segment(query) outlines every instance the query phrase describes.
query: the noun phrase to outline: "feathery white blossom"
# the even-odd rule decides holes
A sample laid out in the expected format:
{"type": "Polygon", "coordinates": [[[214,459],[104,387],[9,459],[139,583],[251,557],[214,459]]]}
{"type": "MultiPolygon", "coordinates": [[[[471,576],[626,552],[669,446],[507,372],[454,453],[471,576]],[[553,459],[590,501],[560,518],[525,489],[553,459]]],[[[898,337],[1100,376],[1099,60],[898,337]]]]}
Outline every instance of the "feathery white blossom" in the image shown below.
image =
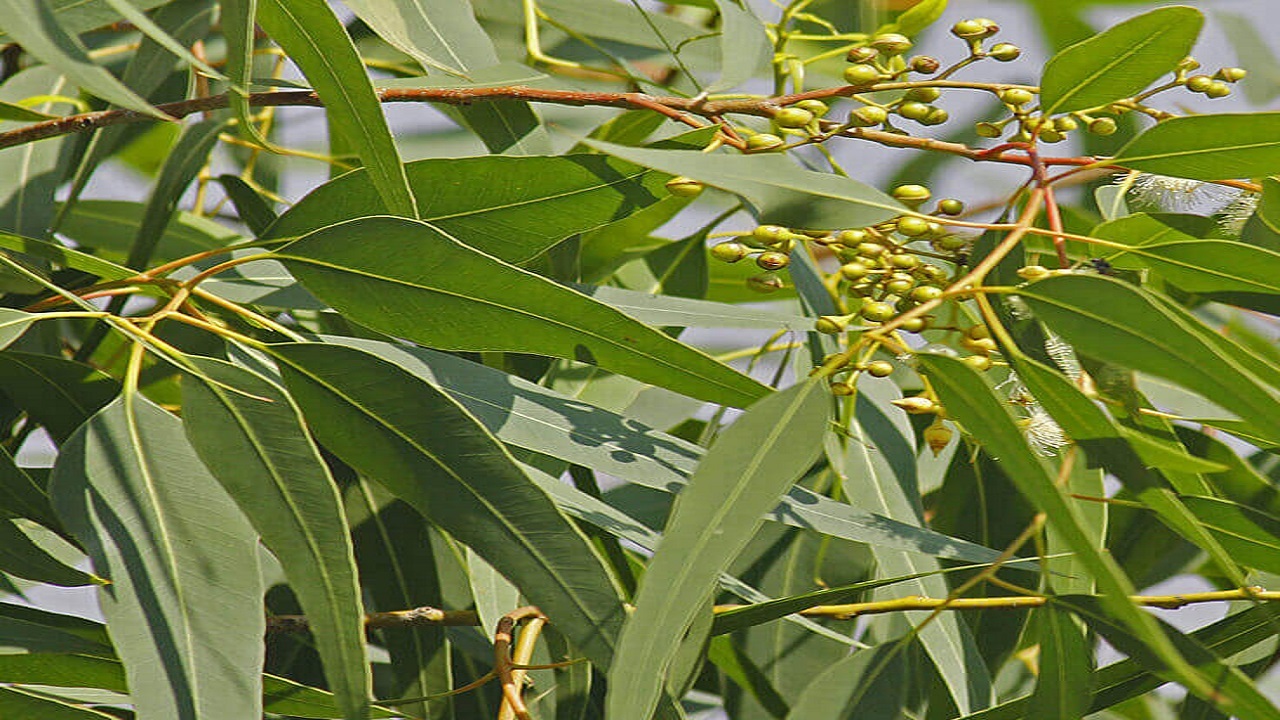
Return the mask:
{"type": "Polygon", "coordinates": [[[1040,406],[1037,404],[1031,407],[1030,416],[1021,421],[1023,432],[1028,442],[1035,451],[1042,456],[1054,456],[1058,450],[1068,444],[1068,440],[1062,429],[1052,417],[1040,406]]]}
{"type": "Polygon", "coordinates": [[[1233,236],[1239,236],[1243,230],[1245,224],[1257,209],[1260,199],[1260,194],[1251,192],[1240,192],[1223,210],[1218,222],[1220,229],[1233,236]]]}
{"type": "MultiPolygon", "coordinates": [[[[1130,182],[1128,193],[1139,202],[1155,205],[1164,210],[1171,211],[1181,211],[1197,209],[1219,209],[1229,201],[1228,191],[1221,186],[1200,181],[1148,173],[1140,173],[1130,182]]],[[[1130,181],[1127,176],[1122,176],[1118,184],[1124,185],[1130,181]]]]}

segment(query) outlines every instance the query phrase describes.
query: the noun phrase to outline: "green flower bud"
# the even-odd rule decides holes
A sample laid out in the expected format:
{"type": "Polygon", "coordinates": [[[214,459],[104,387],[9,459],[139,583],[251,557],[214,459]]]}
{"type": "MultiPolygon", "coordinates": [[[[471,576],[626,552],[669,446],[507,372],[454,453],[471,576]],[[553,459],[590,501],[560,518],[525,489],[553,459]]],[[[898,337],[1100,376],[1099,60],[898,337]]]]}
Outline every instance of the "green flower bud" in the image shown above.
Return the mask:
{"type": "Polygon", "coordinates": [[[1069,132],[1078,128],[1079,126],[1078,122],[1073,118],[1069,116],[1062,116],[1054,119],[1053,124],[1054,128],[1060,132],[1065,133],[1069,132]]]}
{"type": "Polygon", "coordinates": [[[1020,106],[1029,103],[1034,99],[1034,95],[1030,91],[1020,88],[1009,88],[1000,92],[998,96],[1001,101],[1008,105],[1015,106],[1020,106]]]}
{"type": "Polygon", "coordinates": [[[879,51],[874,48],[865,46],[851,48],[846,55],[846,60],[851,63],[869,63],[879,56],[879,51]]]}
{"type": "Polygon", "coordinates": [[[683,176],[678,176],[671,179],[665,183],[665,187],[671,195],[679,197],[695,197],[701,194],[705,188],[704,184],[694,179],[683,176]]]}
{"type": "Polygon", "coordinates": [[[964,39],[981,38],[986,37],[987,33],[984,25],[978,21],[970,19],[957,22],[951,29],[951,33],[957,37],[964,39]]]}
{"type": "Polygon", "coordinates": [[[919,237],[928,233],[929,229],[928,221],[917,217],[903,217],[898,220],[897,225],[897,232],[908,237],[919,237]]]}
{"type": "Polygon", "coordinates": [[[1066,136],[1051,125],[1042,125],[1037,131],[1037,135],[1043,142],[1050,143],[1055,143],[1063,141],[1066,136]]]}
{"type": "Polygon", "coordinates": [[[1238,82],[1246,77],[1247,73],[1246,69],[1235,67],[1220,68],[1215,74],[1215,77],[1229,83],[1234,83],[1238,82]]]}
{"type": "Polygon", "coordinates": [[[928,200],[931,196],[930,192],[926,187],[915,184],[899,185],[892,189],[891,193],[894,198],[911,207],[916,207],[928,200]]]}
{"type": "Polygon", "coordinates": [[[903,35],[896,33],[887,33],[873,37],[870,45],[886,56],[893,56],[901,54],[910,49],[913,45],[910,39],[903,35]]]}
{"type": "Polygon", "coordinates": [[[842,230],[837,236],[840,243],[848,247],[855,247],[860,243],[865,242],[869,236],[865,230],[859,229],[842,230]]]}
{"type": "Polygon", "coordinates": [[[927,285],[914,288],[909,296],[911,300],[922,303],[934,300],[940,298],[944,292],[942,289],[932,285],[927,285]]]}
{"type": "Polygon", "coordinates": [[[796,102],[793,107],[799,108],[808,111],[815,117],[822,117],[826,115],[830,108],[827,104],[820,100],[814,99],[807,99],[796,102]]]}
{"type": "Polygon", "coordinates": [[[938,406],[934,401],[928,398],[919,396],[902,398],[890,401],[893,404],[901,408],[909,414],[933,414],[937,412],[938,406]]]}
{"type": "Polygon", "coordinates": [[[998,43],[990,48],[986,55],[1000,62],[1009,62],[1017,59],[1022,52],[1018,46],[1008,43],[998,43]]]}
{"type": "Polygon", "coordinates": [[[842,382],[831,382],[829,388],[831,393],[836,396],[852,396],[855,392],[855,388],[850,384],[842,382]]]}
{"type": "Polygon", "coordinates": [[[1046,268],[1039,265],[1030,265],[1019,269],[1016,274],[1022,278],[1029,281],[1034,281],[1047,277],[1052,273],[1046,268]]]}
{"type": "Polygon", "coordinates": [[[840,270],[842,277],[848,280],[853,281],[861,280],[870,274],[871,268],[864,264],[863,262],[854,262],[846,263],[841,266],[840,270]]]}
{"type": "Polygon", "coordinates": [[[864,86],[873,84],[879,81],[883,75],[874,65],[868,64],[855,64],[846,68],[843,72],[843,77],[846,83],[852,86],[864,86]]]}
{"type": "Polygon", "coordinates": [[[861,256],[869,258],[877,258],[883,255],[886,251],[885,246],[881,244],[872,242],[862,242],[857,245],[855,249],[857,253],[861,256]]]}
{"type": "Polygon", "coordinates": [[[1203,93],[1207,92],[1214,82],[1214,78],[1208,75],[1201,74],[1188,77],[1184,82],[1185,87],[1192,92],[1203,93]]]}
{"type": "Polygon", "coordinates": [[[889,114],[883,108],[876,106],[865,106],[850,112],[849,123],[858,127],[871,127],[884,123],[889,114]]]}
{"type": "Polygon", "coordinates": [[[766,272],[748,278],[746,282],[748,288],[756,292],[764,294],[775,292],[785,286],[782,281],[774,272],[766,272]]]}
{"type": "Polygon", "coordinates": [[[930,103],[939,98],[941,93],[937,88],[929,87],[923,87],[919,88],[913,88],[907,91],[904,96],[906,100],[930,103]]]}
{"type": "Polygon", "coordinates": [[[805,109],[793,106],[784,108],[778,111],[773,118],[774,122],[780,127],[792,129],[804,128],[814,121],[815,117],[812,113],[805,109]]]}
{"type": "Polygon", "coordinates": [[[922,432],[923,439],[935,457],[936,457],[948,446],[954,434],[952,430],[944,425],[940,417],[922,432]]]}
{"type": "Polygon", "coordinates": [[[1215,80],[1204,94],[1211,99],[1215,99],[1228,96],[1231,91],[1230,85],[1225,82],[1215,80]]]}
{"type": "Polygon", "coordinates": [[[918,121],[928,116],[930,112],[935,108],[931,106],[920,102],[911,101],[903,103],[896,108],[896,112],[902,117],[918,121]]]}
{"type": "Polygon", "coordinates": [[[790,229],[776,225],[762,225],[753,229],[751,233],[751,237],[758,242],[765,245],[774,245],[779,244],[791,238],[793,234],[790,229]]]}
{"type": "Polygon", "coordinates": [[[992,367],[993,363],[989,356],[985,355],[969,355],[960,360],[979,372],[984,372],[992,367]]]}
{"type": "Polygon", "coordinates": [[[940,68],[941,64],[939,60],[933,57],[927,56],[915,56],[909,61],[908,66],[915,72],[926,75],[936,73],[940,68]]]}
{"type": "Polygon", "coordinates": [[[790,259],[788,255],[784,253],[773,251],[767,251],[757,256],[756,261],[757,265],[762,269],[772,271],[782,269],[788,265],[790,259]]]}
{"type": "Polygon", "coordinates": [[[894,370],[894,366],[890,362],[882,360],[877,360],[867,364],[865,370],[870,375],[877,378],[884,378],[890,376],[894,370]]]}
{"type": "Polygon", "coordinates": [[[814,329],[818,332],[826,334],[838,334],[844,331],[852,318],[848,316],[821,316],[815,322],[814,329]]]}
{"type": "Polygon", "coordinates": [[[928,320],[924,317],[916,317],[901,322],[899,326],[904,332],[919,333],[926,329],[928,325],[928,320]]]}
{"type": "Polygon", "coordinates": [[[915,287],[915,282],[913,278],[906,278],[896,277],[883,284],[885,289],[889,294],[900,296],[904,296],[915,287]]]}
{"type": "Polygon", "coordinates": [[[1097,118],[1090,121],[1087,127],[1088,131],[1094,134],[1105,136],[1113,135],[1118,129],[1117,123],[1112,118],[1103,117],[1097,118]]]}
{"type": "Polygon", "coordinates": [[[937,211],[940,214],[950,216],[957,216],[963,213],[965,208],[964,203],[960,200],[952,198],[949,198],[939,201],[937,211]]]}
{"type": "Polygon", "coordinates": [[[868,302],[860,309],[859,314],[868,321],[877,322],[884,322],[894,317],[898,313],[892,304],[884,302],[868,302]]]}
{"type": "Polygon", "coordinates": [[[961,250],[968,246],[969,240],[961,236],[955,235],[947,235],[934,240],[933,244],[936,249],[946,252],[953,252],[961,250]]]}
{"type": "Polygon", "coordinates": [[[709,250],[714,258],[727,263],[735,263],[746,257],[749,253],[749,249],[741,243],[732,241],[717,244],[709,250]]]}
{"type": "Polygon", "coordinates": [[[906,252],[895,254],[888,258],[890,267],[906,270],[910,270],[918,267],[921,263],[920,259],[916,256],[906,252]]]}
{"type": "Polygon", "coordinates": [[[749,137],[746,141],[746,146],[749,151],[762,152],[775,151],[781,149],[785,144],[782,138],[770,133],[758,133],[749,137]]]}
{"type": "Polygon", "coordinates": [[[932,107],[927,115],[918,121],[927,126],[933,126],[945,123],[949,118],[949,113],[942,108],[932,107]]]}

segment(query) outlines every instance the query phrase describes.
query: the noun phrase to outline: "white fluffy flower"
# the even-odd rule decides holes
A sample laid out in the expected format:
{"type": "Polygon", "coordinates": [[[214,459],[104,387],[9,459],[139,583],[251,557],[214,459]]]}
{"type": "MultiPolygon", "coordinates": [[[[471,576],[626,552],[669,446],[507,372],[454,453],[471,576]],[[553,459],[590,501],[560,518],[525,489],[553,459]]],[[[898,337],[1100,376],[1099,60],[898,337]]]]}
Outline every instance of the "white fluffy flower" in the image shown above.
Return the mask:
{"type": "Polygon", "coordinates": [[[1129,184],[1129,194],[1136,200],[1143,203],[1154,205],[1166,211],[1183,211],[1197,209],[1220,209],[1229,199],[1227,192],[1222,186],[1200,181],[1148,173],[1141,173],[1130,181],[1126,175],[1117,183],[1122,185],[1129,184]]]}
{"type": "Polygon", "coordinates": [[[1029,444],[1039,454],[1046,457],[1055,455],[1059,449],[1067,445],[1069,441],[1062,429],[1044,409],[1037,404],[1030,408],[1030,416],[1021,421],[1023,432],[1029,444]]]}

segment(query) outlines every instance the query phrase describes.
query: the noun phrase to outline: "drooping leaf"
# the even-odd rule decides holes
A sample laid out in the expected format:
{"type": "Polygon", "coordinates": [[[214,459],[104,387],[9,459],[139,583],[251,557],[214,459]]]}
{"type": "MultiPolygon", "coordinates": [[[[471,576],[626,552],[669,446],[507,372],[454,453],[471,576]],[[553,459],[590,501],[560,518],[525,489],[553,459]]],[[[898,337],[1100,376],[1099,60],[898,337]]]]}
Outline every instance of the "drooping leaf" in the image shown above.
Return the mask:
{"type": "Polygon", "coordinates": [[[903,647],[891,642],[869,649],[859,651],[830,666],[826,671],[816,676],[786,717],[790,720],[843,720],[851,718],[862,720],[889,720],[902,717],[910,685],[909,662],[903,647]]]}
{"type": "Polygon", "coordinates": [[[0,692],[0,710],[6,717],[21,718],[38,718],[52,720],[112,720],[115,716],[106,713],[54,699],[19,687],[1,687],[0,692]]]}
{"type": "Polygon", "coordinates": [[[1189,54],[1203,24],[1203,14],[1190,7],[1176,6],[1160,8],[1135,17],[1061,51],[1046,64],[1041,82],[1041,109],[1045,115],[1088,109],[1132,96],[1175,68],[1178,62],[1189,54]]]}
{"type": "Polygon", "coordinates": [[[108,375],[87,365],[49,355],[11,351],[0,352],[0,391],[48,430],[55,440],[62,441],[86,420],[119,394],[119,384],[108,375]]]}
{"type": "Polygon", "coordinates": [[[1280,568],[1280,519],[1268,513],[1226,499],[1205,497],[1182,497],[1183,501],[1200,522],[1215,536],[1240,564],[1274,573],[1280,568]]]}
{"type": "Polygon", "coordinates": [[[53,67],[83,89],[115,104],[160,120],[172,120],[169,116],[156,109],[104,68],[94,63],[84,45],[74,33],[65,28],[49,4],[40,0],[2,0],[0,10],[4,17],[4,32],[28,52],[53,67]]]}
{"type": "Polygon", "coordinates": [[[698,351],[585,296],[471,248],[424,223],[390,216],[358,219],[319,230],[279,251],[278,257],[315,294],[352,319],[385,332],[442,349],[518,351],[581,360],[685,394],[723,404],[742,406],[768,392],[766,387],[698,351]]]}
{"type": "Polygon", "coordinates": [[[719,78],[704,90],[708,92],[720,92],[737,86],[761,74],[773,59],[773,47],[763,24],[752,10],[750,5],[740,0],[715,0],[720,17],[720,29],[721,73],[719,78]]]}
{"type": "Polygon", "coordinates": [[[1087,713],[1093,688],[1094,668],[1092,643],[1083,625],[1068,612],[1052,604],[1036,611],[1035,619],[1040,645],[1038,657],[1039,675],[1030,702],[1047,716],[1064,720],[1079,720],[1087,713]]]}
{"type": "MultiPolygon", "coordinates": [[[[667,176],[625,162],[596,155],[569,155],[565,156],[434,158],[411,162],[405,166],[409,184],[418,196],[419,218],[468,245],[512,263],[528,261],[568,237],[622,219],[664,198],[663,184],[667,176]]],[[[344,220],[390,212],[389,206],[380,199],[365,170],[355,170],[318,187],[302,199],[265,232],[263,239],[297,237],[344,220]]]]}
{"type": "Polygon", "coordinates": [[[630,147],[594,140],[585,140],[587,145],[625,160],[671,174],[690,177],[717,188],[740,195],[755,208],[763,222],[808,229],[831,229],[871,225],[901,214],[905,208],[885,194],[850,178],[802,169],[788,158],[778,154],[734,155],[683,150],[668,150],[630,147]]]}
{"type": "Polygon", "coordinates": [[[260,716],[263,618],[261,581],[257,565],[257,538],[246,520],[187,443],[179,420],[141,396],[126,395],[99,411],[65,443],[51,478],[51,496],[61,520],[89,552],[97,572],[112,583],[98,595],[116,651],[127,666],[131,699],[142,717],[190,718],[228,714],[240,717],[260,716]]]}
{"type": "Polygon", "coordinates": [[[1214,400],[1270,433],[1280,435],[1280,403],[1269,391],[1271,372],[1263,362],[1208,328],[1187,313],[1179,313],[1135,287],[1107,277],[1076,275],[1051,278],[1028,286],[1022,297],[1038,316],[1082,353],[1168,379],[1214,400]]]}
{"type": "Polygon", "coordinates": [[[11,520],[0,518],[0,570],[14,576],[38,582],[67,587],[85,586],[95,584],[95,578],[60,561],[38,545],[11,520]]]}
{"type": "Polygon", "coordinates": [[[470,414],[441,391],[370,354],[349,348],[316,344],[286,344],[271,347],[292,394],[304,410],[314,432],[324,445],[361,473],[372,478],[480,554],[513,581],[530,600],[543,610],[585,654],[605,665],[612,656],[618,628],[622,620],[622,606],[610,577],[586,540],[520,470],[507,452],[470,414]]]}
{"type": "Polygon", "coordinates": [[[213,359],[190,358],[199,374],[182,378],[186,433],[193,447],[247,517],[281,565],[308,619],[308,625],[324,664],[329,687],[347,718],[367,716],[372,681],[364,649],[363,610],[350,536],[333,479],[305,429],[298,409],[280,387],[242,368],[213,359]]]}
{"type": "Polygon", "coordinates": [[[1280,128],[1280,113],[1228,113],[1179,117],[1164,121],[1145,131],[1122,148],[1113,160],[1116,165],[1147,172],[1206,181],[1264,176],[1280,172],[1280,140],[1276,137],[1280,128]]]}
{"type": "Polygon", "coordinates": [[[368,75],[349,36],[329,5],[321,0],[258,0],[258,22],[299,67],[324,103],[332,126],[354,146],[364,165],[379,196],[391,212],[408,217],[417,215],[413,190],[409,185],[399,153],[368,75]]]}
{"type": "Polygon", "coordinates": [[[791,483],[817,458],[827,423],[828,402],[822,382],[808,381],[758,402],[719,438],[679,498],[663,534],[663,543],[649,565],[635,601],[636,611],[627,621],[611,671],[607,713],[610,718],[647,720],[661,699],[664,680],[681,638],[692,624],[701,603],[714,586],[715,580],[747,543],[761,523],[763,513],[773,506],[791,483]]]}
{"type": "Polygon", "coordinates": [[[575,285],[574,289],[609,305],[644,323],[657,326],[742,328],[746,329],[807,331],[812,329],[815,319],[778,313],[730,304],[648,293],[605,286],[575,285]]]}
{"type": "MultiPolygon", "coordinates": [[[[427,349],[354,338],[326,337],[327,342],[355,347],[395,364],[410,373],[444,389],[502,441],[510,445],[554,456],[636,484],[670,493],[680,492],[706,452],[700,446],[661,432],[631,419],[476,363],[427,349]]],[[[890,519],[829,498],[797,485],[792,487],[766,518],[849,540],[969,562],[989,562],[999,554],[994,550],[890,519]]]]}

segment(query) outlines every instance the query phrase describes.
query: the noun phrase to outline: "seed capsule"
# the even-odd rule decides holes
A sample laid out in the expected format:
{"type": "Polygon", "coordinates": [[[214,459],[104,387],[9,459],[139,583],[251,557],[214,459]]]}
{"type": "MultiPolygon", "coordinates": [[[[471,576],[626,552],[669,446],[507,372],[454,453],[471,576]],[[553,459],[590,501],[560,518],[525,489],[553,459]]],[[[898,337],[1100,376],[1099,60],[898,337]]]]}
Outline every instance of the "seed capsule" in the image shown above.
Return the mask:
{"type": "Polygon", "coordinates": [[[765,272],[747,279],[746,283],[748,288],[756,292],[766,294],[775,292],[785,286],[783,282],[775,273],[769,272],[765,272]]]}
{"type": "Polygon", "coordinates": [[[749,254],[749,250],[745,245],[732,241],[720,243],[712,247],[710,251],[713,257],[721,261],[728,263],[735,263],[743,259],[749,254]]]}
{"type": "Polygon", "coordinates": [[[944,425],[942,420],[939,418],[923,431],[923,438],[933,454],[936,457],[948,446],[954,434],[952,430],[944,425]]]}
{"type": "Polygon", "coordinates": [[[890,362],[882,360],[878,360],[867,364],[865,371],[870,375],[877,378],[882,378],[890,376],[894,370],[894,366],[890,362]]]}
{"type": "Polygon", "coordinates": [[[767,251],[757,256],[756,261],[757,265],[763,269],[772,271],[781,269],[785,267],[789,264],[789,256],[784,253],[773,251],[767,251]]]}
{"type": "Polygon", "coordinates": [[[666,182],[665,186],[667,190],[671,195],[679,197],[695,197],[701,194],[705,188],[704,184],[691,178],[681,176],[677,176],[666,182]]]}

